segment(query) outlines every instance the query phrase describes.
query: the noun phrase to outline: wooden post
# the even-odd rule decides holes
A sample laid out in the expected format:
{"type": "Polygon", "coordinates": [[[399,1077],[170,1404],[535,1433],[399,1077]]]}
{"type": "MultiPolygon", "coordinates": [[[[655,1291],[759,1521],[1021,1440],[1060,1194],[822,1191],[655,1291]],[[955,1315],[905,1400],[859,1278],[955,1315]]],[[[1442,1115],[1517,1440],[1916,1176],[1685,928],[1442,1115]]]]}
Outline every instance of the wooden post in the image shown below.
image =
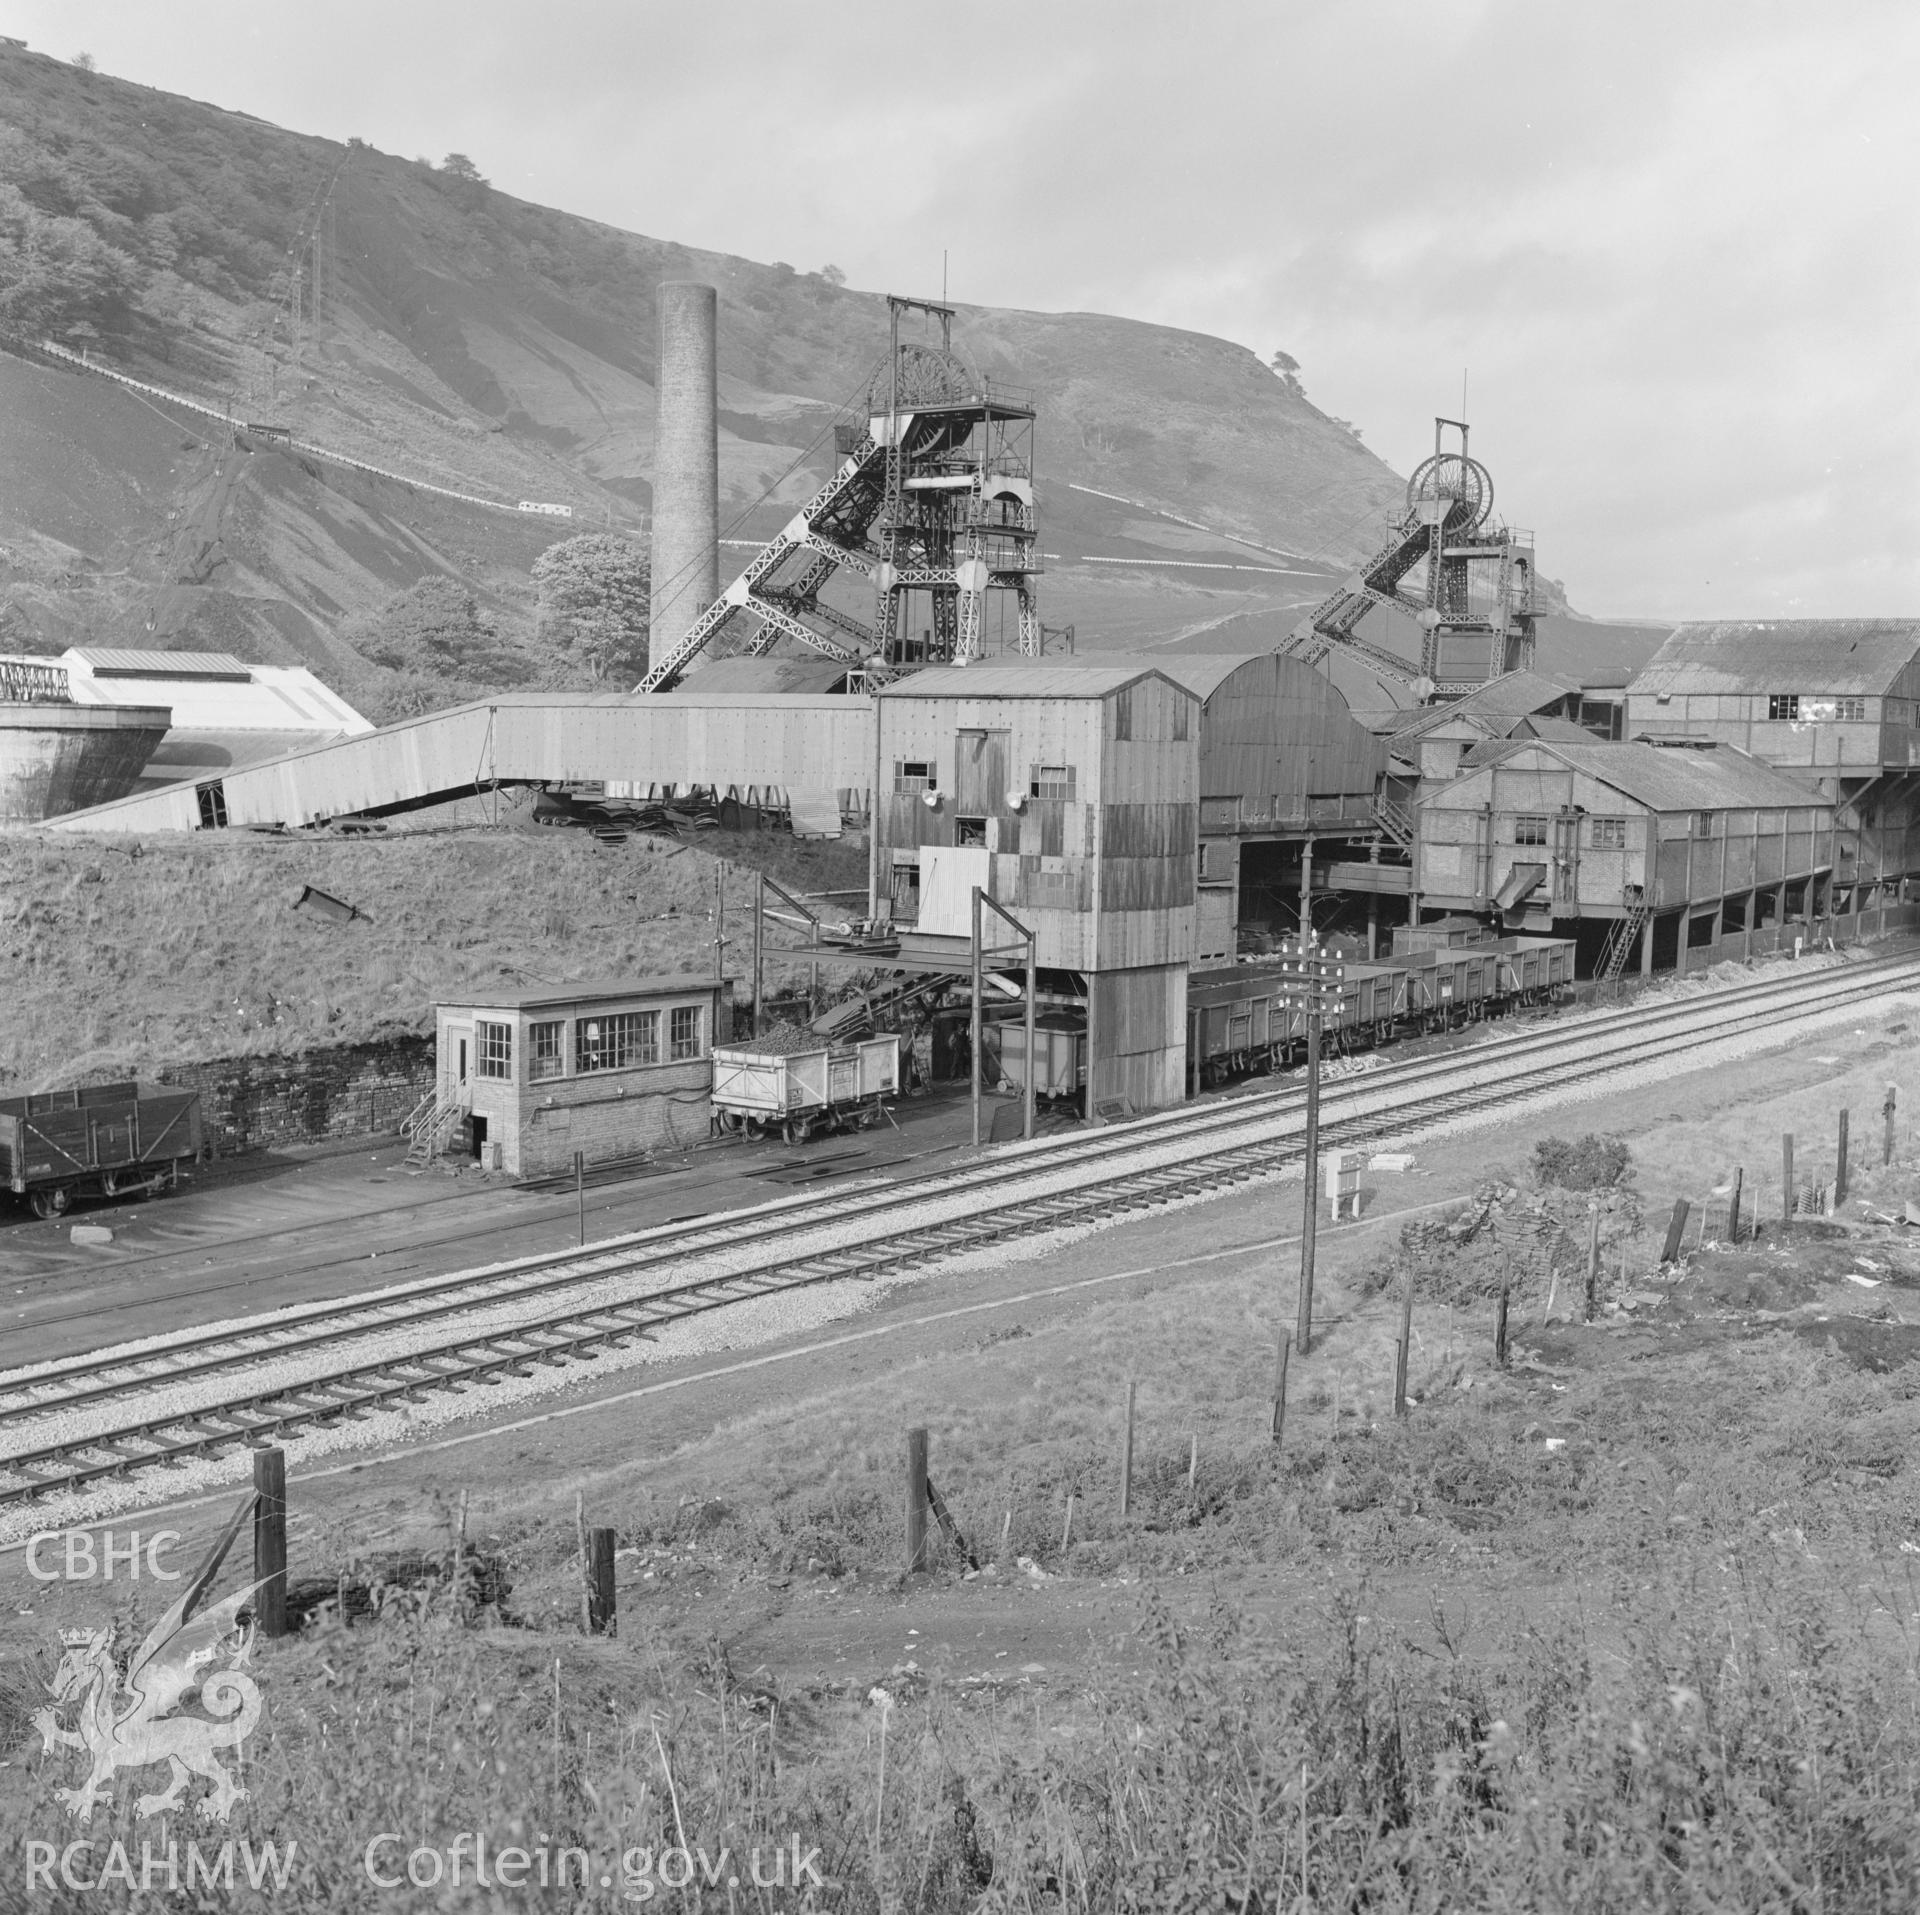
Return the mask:
{"type": "Polygon", "coordinates": [[[578,1241],[583,1247],[586,1241],[584,1194],[584,1156],[582,1151],[576,1150],[573,1154],[578,1216],[578,1241]]]}
{"type": "Polygon", "coordinates": [[[1600,1263],[1600,1210],[1597,1198],[1590,1200],[1589,1238],[1584,1302],[1585,1320],[1591,1322],[1595,1314],[1600,1263]]]}
{"type": "Polygon", "coordinates": [[[1061,1548],[1063,1555],[1070,1545],[1076,1498],[1070,1491],[1067,1497],[1061,1548]]]}
{"type": "Polygon", "coordinates": [[[1795,1203],[1794,1152],[1794,1133],[1787,1132],[1782,1134],[1783,1197],[1782,1221],[1784,1226],[1791,1226],[1794,1218],[1795,1203]]]}
{"type": "Polygon", "coordinates": [[[981,996],[982,990],[982,936],[981,887],[974,886],[971,895],[971,937],[970,960],[971,995],[970,1024],[970,1052],[971,1142],[977,1149],[982,1143],[982,1086],[981,1049],[983,1025],[981,996]]]}
{"type": "Polygon", "coordinates": [[[1271,1409],[1270,1438],[1276,1447],[1282,1442],[1286,1411],[1288,1370],[1292,1339],[1286,1331],[1279,1334],[1276,1356],[1275,1378],[1271,1409]]]}
{"type": "Polygon", "coordinates": [[[286,1635],[286,1598],[287,1562],[285,1456],[280,1447],[262,1447],[253,1453],[253,1480],[256,1499],[254,1517],[254,1579],[262,1584],[253,1599],[258,1633],[271,1639],[286,1635]]]}
{"type": "Polygon", "coordinates": [[[583,1631],[590,1634],[592,1630],[590,1564],[587,1527],[585,1523],[583,1493],[577,1491],[575,1514],[580,1613],[583,1631]]]}
{"type": "Polygon", "coordinates": [[[1190,1446],[1189,1465],[1187,1475],[1187,1488],[1190,1496],[1194,1490],[1197,1480],[1198,1442],[1197,1433],[1190,1433],[1190,1446]]]}
{"type": "Polygon", "coordinates": [[[756,874],[752,954],[751,1034],[757,1038],[763,1028],[765,895],[765,874],[760,872],[756,874]]]}
{"type": "Polygon", "coordinates": [[[906,1533],[906,1569],[910,1574],[926,1570],[927,1542],[929,1436],[926,1427],[909,1429],[907,1436],[906,1533]]]}
{"type": "Polygon", "coordinates": [[[1025,987],[1025,1010],[1026,1080],[1023,1098],[1023,1139],[1031,1141],[1035,1133],[1037,1108],[1036,1011],[1037,971],[1037,934],[1030,931],[1027,938],[1025,987]]]}
{"type": "Polygon", "coordinates": [[[1318,1136],[1321,1024],[1317,992],[1312,992],[1307,1001],[1307,1075],[1304,1150],[1304,1197],[1295,1341],[1303,1356],[1310,1353],[1317,1213],[1318,1136]]]}
{"type": "Polygon", "coordinates": [[[1744,1184],[1744,1167],[1736,1166],[1732,1181],[1728,1214],[1728,1243],[1737,1244],[1740,1239],[1740,1215],[1744,1184]]]}
{"type": "Polygon", "coordinates": [[[1403,1418],[1408,1411],[1407,1392],[1409,1379],[1414,1298],[1414,1278],[1410,1271],[1403,1288],[1399,1343],[1395,1377],[1394,1414],[1403,1418]]]}
{"type": "Polygon", "coordinates": [[[616,1532],[612,1527],[594,1527],[589,1532],[588,1569],[588,1628],[591,1635],[612,1635],[616,1628],[615,1554],[616,1532]]]}
{"type": "Polygon", "coordinates": [[[1674,1203],[1662,1252],[1661,1260],[1664,1265],[1677,1262],[1680,1256],[1683,1237],[1691,1209],[1689,1201],[1679,1197],[1674,1203]]]}
{"type": "MultiPolygon", "coordinates": [[[[451,1588],[456,1621],[466,1621],[467,1607],[464,1588],[465,1555],[468,1515],[468,1491],[464,1487],[459,1493],[455,1541],[452,1560],[451,1588]]],[[[345,1621],[344,1599],[339,1610],[341,1622],[345,1621]]]]}
{"type": "Polygon", "coordinates": [[[1504,1369],[1508,1362],[1508,1327],[1510,1303],[1510,1281],[1504,1279],[1498,1302],[1495,1335],[1495,1359],[1498,1366],[1504,1369]]]}
{"type": "Polygon", "coordinates": [[[1849,1183],[1849,1138],[1850,1112],[1843,1110],[1839,1113],[1837,1147],[1837,1165],[1834,1189],[1834,1206],[1836,1210],[1847,1199],[1849,1183]]]}
{"type": "Polygon", "coordinates": [[[1894,1155],[1897,1100],[1897,1087],[1889,1083],[1883,1104],[1883,1167],[1890,1166],[1894,1155]]]}
{"type": "Polygon", "coordinates": [[[1137,1386],[1135,1380],[1129,1379],[1127,1387],[1120,1488],[1120,1514],[1123,1521],[1130,1514],[1131,1492],[1131,1481],[1133,1470],[1136,1396],[1137,1386]]]}

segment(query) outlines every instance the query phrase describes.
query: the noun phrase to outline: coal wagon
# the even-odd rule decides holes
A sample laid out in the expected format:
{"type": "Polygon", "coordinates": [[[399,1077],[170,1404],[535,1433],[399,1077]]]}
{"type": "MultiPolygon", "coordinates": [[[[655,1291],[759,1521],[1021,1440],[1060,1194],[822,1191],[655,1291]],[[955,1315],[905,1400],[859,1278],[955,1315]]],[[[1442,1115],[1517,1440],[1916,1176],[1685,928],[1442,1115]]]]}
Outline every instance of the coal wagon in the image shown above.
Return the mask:
{"type": "Polygon", "coordinates": [[[868,1127],[881,1119],[887,1097],[898,1093],[900,1074],[900,1039],[891,1034],[852,1044],[788,1051],[736,1048],[714,1050],[712,1103],[720,1128],[759,1137],[778,1132],[791,1144],[823,1132],[868,1127]]]}
{"type": "Polygon", "coordinates": [[[75,1197],[121,1197],[146,1194],[177,1185],[182,1169],[196,1161],[204,1145],[199,1093],[119,1083],[0,1099],[0,1187],[28,1201],[37,1217],[52,1218],[65,1213],[75,1197]]]}

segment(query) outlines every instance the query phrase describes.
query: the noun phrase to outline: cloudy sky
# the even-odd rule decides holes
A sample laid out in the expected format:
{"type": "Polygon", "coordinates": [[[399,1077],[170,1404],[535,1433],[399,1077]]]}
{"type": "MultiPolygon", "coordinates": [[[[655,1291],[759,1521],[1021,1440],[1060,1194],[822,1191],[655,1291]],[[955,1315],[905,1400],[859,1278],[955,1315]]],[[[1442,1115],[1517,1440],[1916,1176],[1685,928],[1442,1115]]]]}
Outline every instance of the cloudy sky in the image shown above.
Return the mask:
{"type": "Polygon", "coordinates": [[[105,71],[404,155],[465,151],[503,189],[649,234],[808,268],[832,261],[870,289],[936,289],[945,248],[955,297],[994,305],[1117,312],[1292,352],[1311,395],[1405,472],[1430,447],[1432,415],[1466,405],[1506,515],[1537,532],[1542,562],[1590,613],[1631,616],[1920,613],[1920,485],[1916,485],[1920,8],[1901,0],[1782,5],[1773,0],[1524,0],[1266,0],[1172,7],[1120,0],[934,10],[851,0],[805,6],[615,0],[309,0],[0,0],[1,28],[57,55],[90,50],[105,71]]]}

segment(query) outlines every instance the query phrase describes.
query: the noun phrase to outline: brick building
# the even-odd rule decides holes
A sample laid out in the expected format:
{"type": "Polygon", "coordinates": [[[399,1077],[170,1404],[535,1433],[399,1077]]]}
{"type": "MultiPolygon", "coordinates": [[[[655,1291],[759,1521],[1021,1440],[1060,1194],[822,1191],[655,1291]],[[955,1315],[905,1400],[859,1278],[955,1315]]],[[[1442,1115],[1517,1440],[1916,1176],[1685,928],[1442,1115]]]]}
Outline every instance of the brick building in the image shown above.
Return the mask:
{"type": "Polygon", "coordinates": [[[467,1149],[515,1176],[544,1176],[569,1171],[577,1151],[590,1163],[689,1146],[709,1135],[713,1044],[717,1027],[723,1037],[731,1033],[731,983],[726,980],[670,977],[475,993],[435,1008],[437,1091],[441,1112],[459,1112],[467,1149]]]}

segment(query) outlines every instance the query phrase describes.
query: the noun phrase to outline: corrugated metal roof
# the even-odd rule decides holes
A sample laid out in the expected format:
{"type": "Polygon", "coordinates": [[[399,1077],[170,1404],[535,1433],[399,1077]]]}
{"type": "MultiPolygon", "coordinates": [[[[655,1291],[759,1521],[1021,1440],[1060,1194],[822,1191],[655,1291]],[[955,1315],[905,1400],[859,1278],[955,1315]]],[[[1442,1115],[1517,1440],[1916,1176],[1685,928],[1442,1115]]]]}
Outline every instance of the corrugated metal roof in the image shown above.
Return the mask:
{"type": "Polygon", "coordinates": [[[1529,734],[1535,738],[1581,744],[1607,741],[1598,739],[1591,730],[1568,719],[1553,716],[1533,715],[1522,721],[1524,729],[1509,733],[1509,737],[1522,738],[1529,734]]]}
{"type": "Polygon", "coordinates": [[[833,693],[845,682],[849,666],[820,656],[735,656],[711,660],[684,680],[681,691],[707,694],[721,692],[833,693]]]}
{"type": "Polygon", "coordinates": [[[1629,685],[1629,694],[1797,692],[1883,694],[1920,650],[1920,619],[1884,619],[1699,622],[1679,626],[1629,685]]]}
{"type": "Polygon", "coordinates": [[[1272,657],[1272,653],[1222,653],[1218,654],[1150,651],[1141,653],[1142,658],[1200,696],[1204,702],[1238,669],[1263,657],[1272,657]]]}
{"type": "Polygon", "coordinates": [[[1710,748],[1665,748],[1639,743],[1514,740],[1500,764],[1525,769],[1536,756],[1544,764],[1555,762],[1602,781],[1649,808],[1665,812],[1730,808],[1806,808],[1827,803],[1814,789],[1727,745],[1710,748]]]}
{"type": "Polygon", "coordinates": [[[1503,733],[1512,729],[1512,722],[1564,701],[1572,688],[1536,672],[1521,670],[1492,679],[1461,698],[1443,704],[1425,707],[1398,724],[1392,734],[1393,741],[1414,738],[1449,718],[1470,715],[1482,720],[1489,731],[1503,733]]]}
{"type": "Polygon", "coordinates": [[[1022,665],[1000,664],[929,668],[879,690],[878,696],[949,699],[974,698],[1099,698],[1155,675],[1174,681],[1161,664],[1130,663],[1065,665],[1044,661],[1022,665]]]}
{"type": "Polygon", "coordinates": [[[517,989],[477,986],[461,995],[438,1000],[435,1008],[516,1009],[527,1010],[593,1001],[710,991],[720,982],[709,976],[689,975],[582,981],[517,989]]]}
{"type": "Polygon", "coordinates": [[[83,662],[94,674],[127,677],[250,680],[253,668],[233,655],[152,649],[72,648],[66,656],[83,662]]]}

